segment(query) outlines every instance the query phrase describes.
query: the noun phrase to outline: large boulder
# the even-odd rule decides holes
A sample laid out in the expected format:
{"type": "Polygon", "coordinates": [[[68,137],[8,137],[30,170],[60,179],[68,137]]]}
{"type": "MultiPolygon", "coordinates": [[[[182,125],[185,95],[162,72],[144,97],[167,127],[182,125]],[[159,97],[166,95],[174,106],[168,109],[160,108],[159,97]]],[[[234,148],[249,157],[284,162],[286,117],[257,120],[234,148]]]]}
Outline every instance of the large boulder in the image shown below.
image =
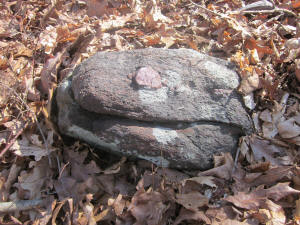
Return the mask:
{"type": "Polygon", "coordinates": [[[236,90],[239,84],[239,77],[233,69],[231,64],[226,61],[208,56],[189,49],[144,49],[140,50],[117,52],[99,52],[76,67],[72,74],[58,86],[55,99],[56,108],[54,117],[61,133],[76,138],[86,141],[96,148],[148,160],[164,167],[173,167],[185,169],[206,169],[212,166],[212,156],[217,153],[226,152],[234,153],[240,136],[253,130],[251,121],[242,103],[241,97],[236,90]]]}

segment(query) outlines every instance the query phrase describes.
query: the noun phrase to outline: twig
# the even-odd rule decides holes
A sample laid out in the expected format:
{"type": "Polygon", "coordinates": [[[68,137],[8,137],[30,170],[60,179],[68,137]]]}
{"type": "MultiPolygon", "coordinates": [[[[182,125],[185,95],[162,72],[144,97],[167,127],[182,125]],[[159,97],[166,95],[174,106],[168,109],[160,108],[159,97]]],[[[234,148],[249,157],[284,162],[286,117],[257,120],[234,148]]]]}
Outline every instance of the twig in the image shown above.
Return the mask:
{"type": "Polygon", "coordinates": [[[192,4],[202,9],[215,15],[225,19],[229,20],[234,23],[238,30],[240,30],[249,36],[252,37],[252,35],[241,26],[238,21],[231,17],[225,14],[215,12],[211,10],[206,8],[207,7],[203,7],[203,6],[196,3],[191,0],[190,0],[191,4],[192,4]]]}
{"type": "MultiPolygon", "coordinates": [[[[254,13],[252,14],[259,13],[268,13],[283,12],[294,16],[297,18],[299,18],[299,16],[293,12],[289,10],[285,9],[277,8],[277,7],[271,10],[250,10],[236,11],[228,13],[230,14],[249,14],[254,13]]],[[[236,22],[234,23],[238,24],[236,20],[232,18],[225,14],[221,14],[213,11],[202,6],[196,3],[191,0],[190,1],[190,2],[198,7],[211,13],[221,17],[222,18],[231,19],[229,20],[236,22]]]]}
{"type": "Polygon", "coordinates": [[[17,139],[22,133],[28,124],[27,121],[24,125],[17,133],[9,142],[1,152],[0,154],[0,158],[2,158],[4,155],[15,142],[17,139]]]}
{"type": "Polygon", "coordinates": [[[29,210],[42,205],[44,201],[41,199],[35,199],[33,200],[23,200],[8,202],[0,202],[0,213],[6,213],[18,211],[29,210]]]}
{"type": "Polygon", "coordinates": [[[237,167],[238,160],[240,152],[240,147],[238,147],[235,158],[234,165],[232,169],[232,175],[234,173],[237,167]]]}
{"type": "Polygon", "coordinates": [[[51,159],[50,158],[49,154],[50,152],[48,147],[48,143],[42,130],[38,120],[35,114],[30,108],[27,104],[19,95],[15,90],[11,88],[4,84],[0,81],[0,85],[1,85],[8,89],[12,91],[15,96],[19,99],[29,112],[31,112],[33,116],[34,120],[36,123],[39,131],[41,135],[44,142],[45,148],[48,153],[48,158],[50,167],[52,167],[51,159]]]}
{"type": "Polygon", "coordinates": [[[235,19],[231,18],[228,16],[227,15],[218,13],[206,8],[207,7],[203,7],[203,6],[196,3],[191,0],[190,1],[191,3],[196,6],[202,9],[218,16],[219,16],[223,18],[234,20],[235,19]]]}
{"type": "Polygon", "coordinates": [[[295,13],[291,11],[286,9],[276,8],[275,9],[269,10],[249,10],[234,12],[229,13],[232,14],[257,14],[261,13],[270,14],[279,12],[280,13],[286,13],[296,17],[296,18],[300,18],[295,13]]]}

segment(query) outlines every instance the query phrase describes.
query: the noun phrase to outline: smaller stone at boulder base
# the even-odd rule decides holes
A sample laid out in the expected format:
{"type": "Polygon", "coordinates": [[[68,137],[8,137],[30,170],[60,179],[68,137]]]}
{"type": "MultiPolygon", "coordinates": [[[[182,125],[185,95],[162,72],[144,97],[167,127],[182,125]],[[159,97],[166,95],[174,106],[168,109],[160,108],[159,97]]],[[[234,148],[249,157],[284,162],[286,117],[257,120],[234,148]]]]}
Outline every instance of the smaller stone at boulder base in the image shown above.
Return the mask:
{"type": "Polygon", "coordinates": [[[55,101],[58,111],[52,113],[53,117],[57,116],[57,122],[59,129],[62,134],[83,140],[100,149],[132,157],[145,159],[160,166],[187,169],[207,169],[213,166],[213,155],[223,152],[235,153],[240,135],[252,132],[252,123],[243,105],[241,97],[236,90],[239,84],[239,77],[229,62],[202,54],[193,50],[183,49],[142,49],[133,51],[113,52],[99,52],[76,67],[72,75],[58,86],[55,101]]]}

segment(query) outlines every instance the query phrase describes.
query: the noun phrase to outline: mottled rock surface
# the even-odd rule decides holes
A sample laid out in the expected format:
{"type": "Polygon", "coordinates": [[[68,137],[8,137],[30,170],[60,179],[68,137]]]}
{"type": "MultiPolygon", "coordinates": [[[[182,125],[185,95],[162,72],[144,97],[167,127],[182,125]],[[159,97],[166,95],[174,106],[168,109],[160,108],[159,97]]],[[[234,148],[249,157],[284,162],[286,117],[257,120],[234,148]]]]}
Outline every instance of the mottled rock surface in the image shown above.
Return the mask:
{"type": "Polygon", "coordinates": [[[242,104],[241,97],[236,91],[239,81],[238,75],[232,69],[228,62],[205,55],[192,50],[182,49],[173,50],[159,49],[144,49],[140,50],[117,52],[100,52],[82,63],[74,70],[72,75],[61,83],[57,89],[56,98],[57,111],[54,113],[60,132],[66,135],[84,140],[96,147],[110,151],[149,160],[158,165],[188,169],[206,169],[212,166],[212,156],[217,153],[224,152],[235,152],[239,136],[252,131],[251,122],[242,104]]]}

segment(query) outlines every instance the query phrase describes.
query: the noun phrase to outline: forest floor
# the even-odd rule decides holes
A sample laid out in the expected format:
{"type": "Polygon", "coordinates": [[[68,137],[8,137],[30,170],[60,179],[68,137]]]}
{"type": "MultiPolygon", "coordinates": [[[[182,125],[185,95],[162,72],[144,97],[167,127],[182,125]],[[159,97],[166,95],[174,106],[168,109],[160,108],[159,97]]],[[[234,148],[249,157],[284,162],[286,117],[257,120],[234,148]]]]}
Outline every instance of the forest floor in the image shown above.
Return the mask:
{"type": "Polygon", "coordinates": [[[28,0],[1,0],[0,5],[0,213],[0,224],[90,224],[116,225],[213,224],[300,224],[300,85],[300,0],[260,0],[256,1],[240,0],[194,0],[28,0]],[[116,159],[105,153],[100,153],[87,144],[75,140],[64,141],[49,118],[52,94],[56,86],[78,64],[98,51],[116,51],[145,48],[188,48],[234,62],[241,78],[239,89],[255,125],[255,135],[241,137],[236,155],[223,154],[214,157],[214,168],[206,171],[180,171],[157,167],[144,161],[131,161],[124,158],[116,159]]]}

